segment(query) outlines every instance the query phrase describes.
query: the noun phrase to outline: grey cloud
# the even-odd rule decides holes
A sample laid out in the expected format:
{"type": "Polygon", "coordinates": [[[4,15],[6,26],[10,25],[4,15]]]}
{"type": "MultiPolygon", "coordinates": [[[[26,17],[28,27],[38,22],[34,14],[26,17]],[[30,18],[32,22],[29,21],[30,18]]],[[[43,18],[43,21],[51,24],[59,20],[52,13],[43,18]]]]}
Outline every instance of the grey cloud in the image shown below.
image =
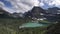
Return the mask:
{"type": "MultiPolygon", "coordinates": [[[[34,6],[39,6],[44,8],[45,6],[45,8],[48,7],[55,7],[53,6],[59,7],[60,5],[60,0],[6,0],[9,1],[11,3],[13,7],[10,9],[14,9],[8,12],[22,12],[23,13],[29,11],[27,10],[31,10],[34,6]]],[[[9,10],[8,8],[7,10],[9,10]]]]}

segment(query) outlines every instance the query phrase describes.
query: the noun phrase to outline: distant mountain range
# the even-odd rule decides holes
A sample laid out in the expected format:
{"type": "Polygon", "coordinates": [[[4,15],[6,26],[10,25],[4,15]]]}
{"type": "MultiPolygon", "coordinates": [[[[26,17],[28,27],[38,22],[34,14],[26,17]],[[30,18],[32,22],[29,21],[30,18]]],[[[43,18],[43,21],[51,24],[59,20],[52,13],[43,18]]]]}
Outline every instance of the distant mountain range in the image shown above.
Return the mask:
{"type": "Polygon", "coordinates": [[[47,18],[48,20],[52,20],[53,21],[57,19],[57,17],[56,16],[60,14],[60,8],[55,7],[51,8],[48,8],[48,10],[45,10],[40,7],[33,7],[32,10],[29,11],[24,13],[25,14],[21,13],[16,13],[16,12],[12,14],[2,9],[0,9],[0,18],[4,17],[5,19],[5,17],[8,18],[47,18]]]}
{"type": "Polygon", "coordinates": [[[52,14],[56,14],[60,13],[60,8],[54,7],[52,8],[48,8],[47,12],[52,14]]]}
{"type": "Polygon", "coordinates": [[[0,18],[18,18],[23,17],[23,14],[21,13],[14,13],[12,14],[6,11],[1,8],[0,11],[0,18]]]}

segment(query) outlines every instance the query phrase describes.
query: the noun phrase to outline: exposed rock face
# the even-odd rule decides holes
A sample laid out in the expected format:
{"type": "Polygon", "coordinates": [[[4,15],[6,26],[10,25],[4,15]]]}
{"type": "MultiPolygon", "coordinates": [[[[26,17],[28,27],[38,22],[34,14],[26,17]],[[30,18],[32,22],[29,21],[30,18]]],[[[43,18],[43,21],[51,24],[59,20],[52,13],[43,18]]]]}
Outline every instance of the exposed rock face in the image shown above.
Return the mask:
{"type": "Polygon", "coordinates": [[[40,7],[33,7],[32,10],[28,11],[25,16],[29,16],[37,18],[40,18],[41,17],[40,13],[44,13],[46,11],[40,7]]]}

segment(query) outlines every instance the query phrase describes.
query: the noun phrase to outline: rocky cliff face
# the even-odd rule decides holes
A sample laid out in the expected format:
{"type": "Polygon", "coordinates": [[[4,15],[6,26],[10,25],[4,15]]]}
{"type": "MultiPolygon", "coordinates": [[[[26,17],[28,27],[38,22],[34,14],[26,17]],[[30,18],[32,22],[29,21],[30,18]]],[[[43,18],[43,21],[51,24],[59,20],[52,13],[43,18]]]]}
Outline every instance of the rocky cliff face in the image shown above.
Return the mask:
{"type": "Polygon", "coordinates": [[[25,16],[29,17],[27,16],[38,18],[43,17],[39,14],[42,13],[44,13],[46,11],[40,7],[33,7],[32,10],[29,11],[25,13],[25,16]]]}

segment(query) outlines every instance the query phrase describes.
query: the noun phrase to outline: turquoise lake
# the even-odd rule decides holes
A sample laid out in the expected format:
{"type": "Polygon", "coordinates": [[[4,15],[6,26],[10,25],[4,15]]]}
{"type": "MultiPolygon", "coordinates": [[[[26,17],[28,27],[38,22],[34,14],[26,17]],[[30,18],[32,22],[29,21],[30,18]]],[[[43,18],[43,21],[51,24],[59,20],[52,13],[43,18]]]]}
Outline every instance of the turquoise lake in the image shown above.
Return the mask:
{"type": "Polygon", "coordinates": [[[29,27],[37,27],[48,26],[48,24],[43,23],[45,24],[41,23],[33,23],[29,22],[29,23],[22,24],[20,27],[20,28],[29,27]]]}

